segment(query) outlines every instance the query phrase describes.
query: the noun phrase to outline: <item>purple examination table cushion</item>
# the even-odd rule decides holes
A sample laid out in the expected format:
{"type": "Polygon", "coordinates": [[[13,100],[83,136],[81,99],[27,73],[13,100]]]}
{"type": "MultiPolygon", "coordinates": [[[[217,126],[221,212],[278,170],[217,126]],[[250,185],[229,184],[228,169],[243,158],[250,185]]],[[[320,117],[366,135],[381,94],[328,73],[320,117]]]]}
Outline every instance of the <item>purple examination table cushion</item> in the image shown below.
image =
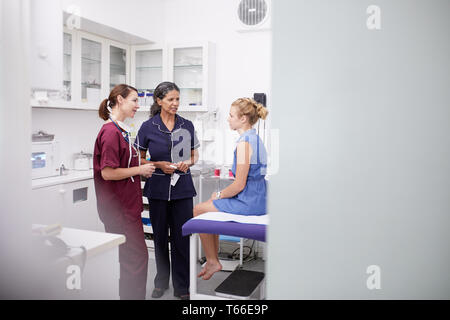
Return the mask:
{"type": "MultiPolygon", "coordinates": [[[[266,242],[266,224],[247,223],[237,222],[238,221],[248,220],[252,222],[266,220],[261,218],[267,218],[263,216],[258,217],[252,216],[248,219],[243,216],[239,216],[220,212],[218,213],[206,213],[198,217],[190,219],[182,227],[182,235],[184,236],[196,233],[202,233],[224,235],[234,236],[248,239],[252,239],[266,242]],[[226,216],[228,217],[237,216],[237,221],[218,221],[217,219],[213,219],[219,215],[226,216]],[[210,216],[212,220],[208,220],[210,216]]],[[[229,219],[233,220],[233,218],[229,219]]]]}

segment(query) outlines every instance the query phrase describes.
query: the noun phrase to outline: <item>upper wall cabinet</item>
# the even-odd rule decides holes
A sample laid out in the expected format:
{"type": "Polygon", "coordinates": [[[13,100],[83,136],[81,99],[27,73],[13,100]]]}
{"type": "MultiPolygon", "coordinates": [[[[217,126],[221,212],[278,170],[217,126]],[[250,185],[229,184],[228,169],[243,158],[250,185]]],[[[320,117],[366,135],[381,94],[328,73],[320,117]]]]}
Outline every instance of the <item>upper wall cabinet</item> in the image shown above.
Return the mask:
{"type": "MultiPolygon", "coordinates": [[[[64,28],[61,39],[62,44],[61,61],[63,68],[60,91],[37,92],[32,96],[31,103],[32,107],[83,109],[88,110],[97,110],[102,100],[107,98],[112,88],[116,85],[122,83],[127,83],[137,88],[139,92],[140,111],[148,111],[153,103],[153,92],[157,85],[164,81],[171,81],[176,83],[180,89],[180,104],[179,111],[206,111],[215,109],[215,45],[206,41],[173,45],[139,44],[126,44],[80,30],[64,28]]],[[[136,38],[134,43],[142,43],[136,38]]],[[[45,77],[53,77],[50,73],[45,77]]]]}
{"type": "Polygon", "coordinates": [[[61,7],[57,1],[50,0],[30,1],[30,4],[30,62],[30,85],[33,90],[61,91],[63,85],[62,81],[63,75],[63,57],[61,53],[63,48],[63,39],[62,35],[63,27],[61,23],[63,17],[61,7]]]}
{"type": "Polygon", "coordinates": [[[169,70],[168,78],[177,84],[180,89],[180,111],[207,111],[214,108],[215,98],[215,46],[210,42],[196,42],[169,46],[168,54],[169,70]]]}
{"type": "Polygon", "coordinates": [[[122,83],[129,83],[130,65],[130,57],[129,59],[130,46],[84,32],[64,29],[63,36],[63,72],[62,91],[57,95],[50,96],[46,99],[41,98],[34,96],[31,101],[32,107],[49,107],[78,109],[97,110],[102,100],[108,97],[110,90],[116,85],[122,83]]]}
{"type": "Polygon", "coordinates": [[[81,105],[88,108],[98,106],[104,98],[107,87],[108,80],[106,76],[107,69],[106,56],[107,46],[104,39],[84,33],[79,33],[79,39],[78,44],[80,45],[81,55],[77,60],[80,64],[76,71],[81,70],[81,79],[75,83],[81,90],[79,94],[77,94],[77,100],[80,99],[81,105]]]}
{"type": "Polygon", "coordinates": [[[124,45],[116,42],[109,42],[109,89],[108,94],[117,84],[129,83],[130,66],[129,51],[129,46],[124,45]]]}
{"type": "Polygon", "coordinates": [[[140,46],[132,46],[131,51],[131,85],[138,89],[139,93],[139,97],[140,111],[149,111],[153,101],[153,92],[157,85],[161,82],[168,79],[167,76],[167,57],[166,50],[162,46],[150,45],[142,45],[140,46]]]}
{"type": "Polygon", "coordinates": [[[153,101],[153,91],[160,82],[169,81],[176,83],[180,89],[180,104],[179,111],[207,111],[214,107],[215,81],[215,74],[214,70],[215,64],[215,49],[213,44],[209,42],[199,42],[195,43],[188,43],[180,45],[158,46],[154,45],[148,46],[132,46],[131,53],[131,84],[138,89],[140,98],[141,111],[148,111],[153,101]]]}

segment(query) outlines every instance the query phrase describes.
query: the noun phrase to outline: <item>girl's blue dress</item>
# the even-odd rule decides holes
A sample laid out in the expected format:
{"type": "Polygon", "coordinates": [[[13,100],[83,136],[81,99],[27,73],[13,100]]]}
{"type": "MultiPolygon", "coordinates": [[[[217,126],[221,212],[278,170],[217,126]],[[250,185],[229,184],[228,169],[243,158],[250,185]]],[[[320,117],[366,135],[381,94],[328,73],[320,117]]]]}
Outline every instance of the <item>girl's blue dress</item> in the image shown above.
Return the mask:
{"type": "MultiPolygon", "coordinates": [[[[213,200],[214,206],[220,211],[234,214],[245,215],[262,215],[266,214],[266,182],[265,178],[267,167],[267,153],[263,143],[259,136],[256,133],[256,129],[250,129],[242,134],[237,141],[237,143],[244,141],[250,143],[252,150],[252,154],[249,171],[245,188],[238,194],[231,198],[213,200]]],[[[236,176],[236,150],[235,148],[232,170],[233,175],[236,176]]]]}

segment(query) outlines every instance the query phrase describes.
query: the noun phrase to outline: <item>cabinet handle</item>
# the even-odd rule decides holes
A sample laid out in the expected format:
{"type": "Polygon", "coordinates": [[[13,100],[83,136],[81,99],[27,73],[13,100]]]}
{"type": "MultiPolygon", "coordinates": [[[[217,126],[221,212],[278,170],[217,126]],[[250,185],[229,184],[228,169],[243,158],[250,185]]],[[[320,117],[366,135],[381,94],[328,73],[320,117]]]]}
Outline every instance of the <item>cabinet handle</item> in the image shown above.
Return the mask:
{"type": "Polygon", "coordinates": [[[65,194],[66,192],[66,190],[64,189],[60,189],[59,192],[61,194],[65,194]]]}

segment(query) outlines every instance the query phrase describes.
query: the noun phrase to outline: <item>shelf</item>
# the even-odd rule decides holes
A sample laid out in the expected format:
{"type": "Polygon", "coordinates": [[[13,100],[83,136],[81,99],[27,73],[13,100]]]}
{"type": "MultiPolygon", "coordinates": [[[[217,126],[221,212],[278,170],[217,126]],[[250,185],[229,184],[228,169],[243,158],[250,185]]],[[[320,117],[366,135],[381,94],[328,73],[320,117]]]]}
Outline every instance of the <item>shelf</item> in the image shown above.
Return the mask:
{"type": "Polygon", "coordinates": [[[159,67],[150,67],[144,66],[146,67],[136,67],[136,70],[140,70],[155,69],[162,69],[162,65],[161,67],[157,66],[159,67]]]}
{"type": "Polygon", "coordinates": [[[92,64],[100,64],[103,62],[100,60],[98,60],[90,58],[82,57],[82,61],[83,60],[87,62],[90,62],[92,64]]]}
{"type": "Polygon", "coordinates": [[[193,67],[197,68],[201,68],[204,66],[202,65],[177,65],[173,67],[176,68],[195,68],[193,67]]]}
{"type": "Polygon", "coordinates": [[[201,106],[197,105],[199,106],[180,106],[178,110],[178,112],[207,112],[208,110],[209,109],[205,106],[201,106]]]}
{"type": "Polygon", "coordinates": [[[32,101],[30,104],[32,108],[43,109],[57,109],[74,110],[95,111],[99,112],[98,111],[98,107],[90,106],[75,106],[69,101],[53,101],[45,105],[42,105],[37,102],[32,101]]]}
{"type": "Polygon", "coordinates": [[[90,87],[98,89],[102,88],[101,87],[101,85],[100,84],[92,83],[81,83],[82,86],[90,87]]]}
{"type": "Polygon", "coordinates": [[[119,68],[124,70],[126,69],[126,65],[120,65],[111,63],[110,66],[115,68],[119,68]]]}

